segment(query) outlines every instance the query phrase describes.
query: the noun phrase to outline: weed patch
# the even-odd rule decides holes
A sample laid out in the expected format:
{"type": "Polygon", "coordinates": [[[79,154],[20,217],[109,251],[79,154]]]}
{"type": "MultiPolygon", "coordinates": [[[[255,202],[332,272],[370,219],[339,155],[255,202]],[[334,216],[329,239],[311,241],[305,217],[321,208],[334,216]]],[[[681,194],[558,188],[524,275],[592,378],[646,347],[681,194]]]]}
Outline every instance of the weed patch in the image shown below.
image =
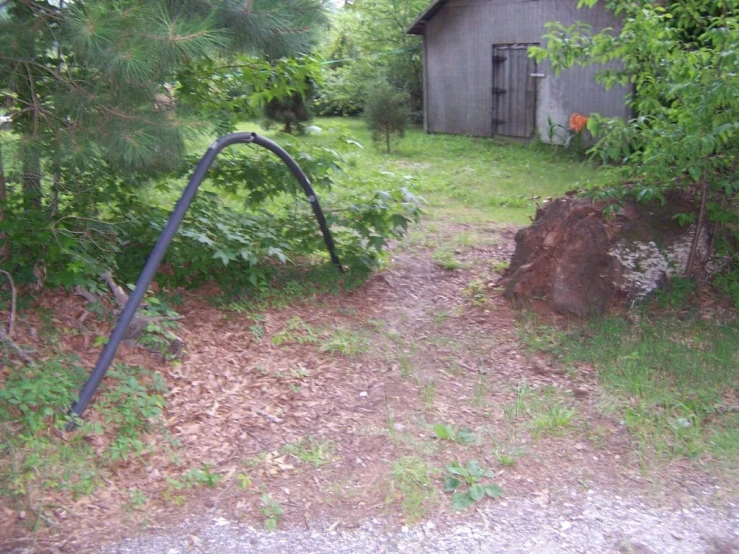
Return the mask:
{"type": "Polygon", "coordinates": [[[431,510],[438,501],[438,497],[431,484],[428,467],[422,459],[413,457],[406,457],[392,462],[392,480],[394,488],[400,496],[404,515],[408,523],[414,523],[428,516],[431,510]]]}
{"type": "Polygon", "coordinates": [[[118,462],[130,463],[147,457],[155,448],[144,437],[155,429],[157,419],[163,410],[166,387],[159,375],[144,369],[119,364],[109,371],[95,408],[94,416],[84,421],[77,421],[79,428],[74,434],[64,434],[62,430],[70,418],[67,411],[88,375],[73,359],[56,358],[39,365],[9,367],[0,394],[0,494],[9,495],[22,503],[35,501],[55,492],[66,494],[74,498],[93,493],[118,462]]]}
{"type": "Polygon", "coordinates": [[[332,441],[326,440],[320,440],[309,436],[298,443],[286,445],[282,450],[300,461],[311,464],[316,468],[329,463],[333,460],[336,449],[336,445],[332,441]]]}
{"type": "Polygon", "coordinates": [[[496,499],[501,497],[503,493],[502,487],[494,483],[484,482],[496,475],[491,470],[483,468],[477,461],[471,460],[463,467],[457,461],[446,467],[447,475],[444,480],[444,492],[452,492],[451,505],[452,509],[460,511],[470,507],[476,502],[487,496],[496,499]]]}
{"type": "Polygon", "coordinates": [[[369,345],[366,339],[361,335],[354,331],[343,329],[333,329],[325,340],[323,340],[320,347],[320,351],[332,354],[337,354],[346,357],[356,357],[366,353],[369,349],[369,345]]]}
{"type": "MultiPolygon", "coordinates": [[[[710,322],[691,320],[684,321],[669,315],[654,316],[639,312],[634,323],[622,318],[603,319],[565,331],[544,326],[530,327],[522,334],[530,346],[557,356],[565,365],[575,368],[579,362],[592,364],[609,397],[600,403],[604,414],[618,419],[627,428],[633,445],[643,460],[652,456],[669,459],[679,457],[695,459],[705,455],[721,460],[730,461],[736,458],[738,415],[727,408],[727,400],[733,397],[739,374],[739,355],[736,347],[739,330],[737,322],[710,322]]],[[[565,410],[552,414],[553,419],[564,421],[569,416],[565,410]]]]}

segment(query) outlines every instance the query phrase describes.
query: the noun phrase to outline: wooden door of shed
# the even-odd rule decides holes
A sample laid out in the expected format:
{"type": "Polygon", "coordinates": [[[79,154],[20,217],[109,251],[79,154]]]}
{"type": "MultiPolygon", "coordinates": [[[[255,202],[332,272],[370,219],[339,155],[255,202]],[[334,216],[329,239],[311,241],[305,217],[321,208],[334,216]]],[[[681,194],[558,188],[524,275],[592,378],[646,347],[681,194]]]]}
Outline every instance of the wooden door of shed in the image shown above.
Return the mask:
{"type": "Polygon", "coordinates": [[[492,59],[493,74],[492,101],[492,126],[493,134],[513,137],[528,138],[532,137],[535,131],[536,123],[536,79],[537,65],[535,60],[527,56],[527,48],[533,44],[498,44],[493,46],[492,59]]]}

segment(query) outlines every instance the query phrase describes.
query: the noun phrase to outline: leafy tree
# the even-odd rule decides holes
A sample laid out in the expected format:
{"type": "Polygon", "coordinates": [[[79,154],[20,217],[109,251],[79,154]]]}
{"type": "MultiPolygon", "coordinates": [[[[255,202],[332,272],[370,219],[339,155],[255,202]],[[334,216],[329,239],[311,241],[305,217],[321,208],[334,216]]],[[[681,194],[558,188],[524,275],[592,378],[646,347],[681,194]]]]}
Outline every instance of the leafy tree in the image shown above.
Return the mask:
{"type": "Polygon", "coordinates": [[[391,137],[394,135],[402,137],[408,122],[409,112],[407,96],[395,89],[388,82],[382,82],[371,88],[368,93],[364,111],[366,121],[371,131],[375,143],[385,143],[386,153],[390,153],[391,137]]]}
{"type": "MultiPolygon", "coordinates": [[[[294,88],[285,94],[276,94],[264,103],[263,114],[267,124],[278,123],[282,124],[284,133],[293,133],[293,126],[298,133],[303,132],[303,124],[309,122],[312,118],[310,106],[310,101],[315,89],[315,84],[320,78],[319,67],[315,59],[307,57],[289,60],[289,68],[293,72],[294,88]]],[[[284,69],[280,73],[284,80],[284,69]]],[[[269,90],[275,90],[272,85],[269,90]]]]}
{"type": "MultiPolygon", "coordinates": [[[[589,129],[599,139],[592,152],[604,161],[622,163],[630,186],[600,192],[600,196],[622,198],[630,195],[641,201],[666,201],[665,191],[677,189],[695,198],[696,212],[679,216],[682,223],[696,223],[696,235],[685,273],[692,276],[698,266],[697,249],[699,234],[704,226],[710,223],[713,249],[723,258],[725,271],[717,280],[731,291],[739,307],[739,261],[736,254],[739,241],[739,212],[737,208],[739,145],[739,21],[737,0],[690,0],[662,3],[640,0],[635,2],[616,2],[612,7],[624,22],[620,31],[606,30],[594,35],[586,25],[580,23],[567,27],[554,23],[549,25],[546,48],[534,48],[531,53],[539,59],[549,59],[557,71],[573,65],[616,63],[618,67],[601,70],[597,79],[605,86],[632,85],[634,90],[630,103],[636,116],[629,120],[593,116],[588,123],[589,129]]],[[[583,0],[583,4],[594,5],[598,0],[583,0]]]]}
{"type": "Polygon", "coordinates": [[[427,5],[427,0],[354,0],[332,15],[332,29],[324,41],[322,53],[331,63],[326,65],[325,85],[319,93],[319,105],[326,115],[355,113],[362,103],[362,93],[366,86],[382,79],[389,81],[395,88],[406,92],[413,113],[421,114],[423,99],[423,80],[422,51],[420,37],[406,34],[408,27],[427,5]]]}

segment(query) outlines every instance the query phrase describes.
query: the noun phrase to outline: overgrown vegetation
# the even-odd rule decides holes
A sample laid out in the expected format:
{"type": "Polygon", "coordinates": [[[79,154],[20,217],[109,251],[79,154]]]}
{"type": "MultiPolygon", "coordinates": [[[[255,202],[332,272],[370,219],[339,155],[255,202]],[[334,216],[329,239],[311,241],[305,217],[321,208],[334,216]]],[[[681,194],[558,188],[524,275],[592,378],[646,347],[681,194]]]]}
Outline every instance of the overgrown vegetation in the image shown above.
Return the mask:
{"type": "MultiPolygon", "coordinates": [[[[643,463],[648,464],[653,455],[663,459],[682,458],[712,460],[731,464],[738,454],[739,437],[736,432],[739,419],[731,400],[739,376],[736,345],[739,329],[735,321],[719,321],[709,322],[690,318],[683,320],[664,314],[655,315],[646,311],[634,313],[634,322],[621,318],[604,319],[566,330],[558,330],[547,326],[529,327],[524,339],[535,349],[551,353],[577,373],[579,363],[592,364],[607,394],[598,400],[603,414],[616,419],[627,429],[633,445],[643,463]]],[[[519,395],[521,399],[509,412],[513,418],[526,410],[528,394],[524,391],[519,395]]]]}
{"type": "Polygon", "coordinates": [[[75,434],[65,435],[61,431],[69,420],[68,411],[88,373],[73,357],[51,359],[43,363],[23,366],[12,366],[6,370],[0,395],[0,494],[30,502],[32,509],[42,513],[50,494],[58,493],[74,498],[93,493],[120,463],[144,463],[157,448],[146,439],[147,434],[155,429],[164,406],[163,396],[167,390],[163,378],[157,373],[138,367],[116,365],[108,372],[105,385],[96,403],[96,417],[88,421],[78,421],[80,428],[75,434]]]}
{"type": "Polygon", "coordinates": [[[420,124],[422,116],[422,51],[420,37],[406,34],[406,29],[427,5],[426,0],[358,0],[345,4],[330,15],[331,27],[318,49],[327,60],[322,72],[322,79],[315,104],[317,114],[323,116],[336,116],[359,115],[362,111],[367,96],[378,82],[386,82],[404,97],[403,105],[409,108],[412,120],[420,124]]]}
{"type": "MultiPolygon", "coordinates": [[[[700,1],[655,3],[645,0],[636,2],[615,2],[609,5],[624,23],[618,33],[610,29],[593,35],[587,25],[577,23],[568,27],[558,23],[550,23],[546,48],[532,48],[531,55],[551,62],[556,71],[575,65],[617,63],[599,72],[598,81],[607,88],[617,85],[633,86],[634,92],[629,103],[635,114],[634,119],[606,118],[594,114],[587,127],[598,140],[590,153],[604,162],[621,164],[624,185],[596,190],[594,197],[618,203],[628,196],[641,201],[668,202],[667,190],[676,190],[694,199],[696,211],[677,215],[680,224],[695,224],[696,232],[684,274],[693,278],[706,271],[706,262],[713,261],[721,270],[713,272],[714,284],[734,297],[735,306],[739,308],[739,270],[737,252],[739,241],[739,218],[737,164],[739,157],[739,49],[739,17],[735,0],[700,1]],[[699,248],[700,235],[706,227],[712,235],[708,254],[702,260],[699,248]]],[[[598,0],[585,0],[579,3],[591,6],[598,0]]]]}

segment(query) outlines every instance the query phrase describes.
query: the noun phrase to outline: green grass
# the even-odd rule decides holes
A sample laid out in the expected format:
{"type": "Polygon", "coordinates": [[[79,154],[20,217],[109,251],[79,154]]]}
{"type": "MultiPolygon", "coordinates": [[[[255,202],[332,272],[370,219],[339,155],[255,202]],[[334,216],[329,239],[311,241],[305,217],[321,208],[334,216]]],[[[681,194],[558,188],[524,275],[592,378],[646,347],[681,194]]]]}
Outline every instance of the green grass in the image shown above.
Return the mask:
{"type": "Polygon", "coordinates": [[[602,319],[564,332],[542,326],[523,336],[536,349],[549,351],[574,368],[577,363],[585,362],[593,365],[608,395],[599,402],[602,413],[615,419],[625,426],[637,452],[645,462],[654,454],[663,459],[682,457],[690,459],[708,457],[730,463],[736,460],[739,449],[739,417],[732,402],[739,384],[739,324],[734,322],[683,320],[669,315],[654,316],[642,314],[641,320],[634,324],[621,318],[602,319]]]}
{"type": "Polygon", "coordinates": [[[428,516],[435,505],[439,504],[439,494],[432,485],[428,468],[425,461],[416,457],[407,457],[393,461],[391,465],[392,475],[392,486],[394,491],[400,498],[405,518],[408,523],[414,523],[428,516]]]}
{"type": "Polygon", "coordinates": [[[320,347],[320,351],[332,354],[337,354],[346,357],[356,357],[365,354],[369,349],[369,345],[366,339],[361,335],[354,331],[345,329],[334,329],[328,338],[323,341],[320,347]]]}
{"type": "Polygon", "coordinates": [[[523,383],[515,389],[516,395],[515,400],[503,407],[504,417],[508,423],[514,425],[523,422],[524,426],[529,429],[534,438],[545,436],[560,436],[571,426],[577,416],[577,411],[571,404],[571,398],[550,386],[535,389],[523,383]]]}
{"type": "Polygon", "coordinates": [[[454,271],[463,267],[462,265],[454,255],[454,253],[447,250],[439,249],[432,256],[432,261],[436,266],[448,271],[454,271]]]}
{"type": "MultiPolygon", "coordinates": [[[[255,131],[281,143],[298,141],[332,148],[341,147],[348,166],[344,175],[336,175],[337,187],[348,181],[369,178],[378,171],[390,172],[404,178],[408,184],[416,188],[429,203],[433,220],[460,223],[503,223],[526,224],[535,211],[536,203],[533,197],[558,196],[571,189],[609,182],[610,173],[596,168],[590,163],[552,156],[551,151],[535,145],[524,145],[514,142],[460,136],[424,134],[420,128],[411,128],[390,155],[376,150],[363,120],[348,118],[319,118],[313,123],[322,128],[322,134],[302,137],[286,136],[275,130],[266,131],[249,121],[238,126],[239,131],[255,131]],[[362,148],[351,146],[345,141],[350,138],[360,143],[362,148]]],[[[460,242],[477,240],[477,233],[458,238],[460,242]]],[[[193,151],[204,150],[208,142],[204,143],[190,146],[193,151]]]]}
{"type": "Polygon", "coordinates": [[[336,449],[336,445],[333,441],[316,439],[309,436],[298,443],[285,445],[284,451],[299,460],[312,465],[316,468],[329,463],[333,461],[336,449]]]}

